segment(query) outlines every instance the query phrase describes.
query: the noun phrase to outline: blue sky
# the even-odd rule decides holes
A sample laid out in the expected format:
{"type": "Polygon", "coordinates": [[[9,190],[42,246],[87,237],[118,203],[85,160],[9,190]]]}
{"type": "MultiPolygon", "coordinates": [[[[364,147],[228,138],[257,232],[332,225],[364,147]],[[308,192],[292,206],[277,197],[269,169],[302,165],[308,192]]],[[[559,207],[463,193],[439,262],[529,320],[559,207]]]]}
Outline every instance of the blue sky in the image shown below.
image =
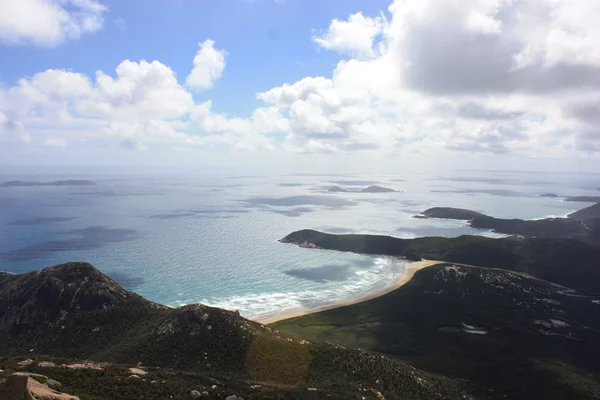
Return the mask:
{"type": "Polygon", "coordinates": [[[387,8],[388,2],[379,0],[367,1],[348,0],[342,1],[320,1],[228,0],[220,1],[198,0],[109,1],[102,2],[108,8],[102,30],[56,47],[42,48],[33,45],[15,46],[0,46],[0,60],[11,60],[0,64],[0,79],[4,85],[12,85],[22,78],[50,68],[71,70],[91,76],[99,69],[111,74],[122,60],[160,60],[176,72],[179,77],[185,77],[191,69],[191,56],[197,51],[198,43],[207,39],[215,40],[216,46],[228,52],[228,65],[216,88],[209,93],[203,94],[198,98],[212,98],[215,110],[243,116],[249,115],[258,104],[255,94],[287,82],[292,83],[306,76],[328,76],[340,58],[338,54],[321,50],[311,39],[314,30],[325,30],[332,19],[360,11],[375,16],[387,8]]]}
{"type": "Polygon", "coordinates": [[[508,2],[501,0],[255,0],[199,1],[0,0],[0,163],[107,164],[126,161],[132,164],[212,164],[320,166],[391,169],[410,166],[426,157],[435,168],[466,167],[545,168],[558,160],[569,169],[596,169],[600,150],[600,95],[600,33],[595,16],[600,15],[600,3],[595,0],[531,0],[508,2]]]}

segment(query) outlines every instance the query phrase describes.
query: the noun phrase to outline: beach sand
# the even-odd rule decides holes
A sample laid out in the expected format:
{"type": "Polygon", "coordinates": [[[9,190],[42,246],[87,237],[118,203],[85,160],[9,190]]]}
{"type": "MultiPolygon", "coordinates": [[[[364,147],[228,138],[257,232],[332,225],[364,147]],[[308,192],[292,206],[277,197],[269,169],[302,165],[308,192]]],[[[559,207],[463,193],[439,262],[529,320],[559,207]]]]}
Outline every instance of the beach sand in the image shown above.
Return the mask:
{"type": "Polygon", "coordinates": [[[405,273],[400,275],[387,286],[366,292],[351,298],[348,298],[338,303],[325,305],[325,306],[310,308],[300,306],[262,314],[257,315],[249,319],[264,324],[268,324],[283,320],[318,312],[333,309],[358,303],[382,296],[395,290],[409,281],[413,276],[415,272],[423,268],[442,263],[443,261],[422,260],[417,262],[407,262],[405,273]]]}

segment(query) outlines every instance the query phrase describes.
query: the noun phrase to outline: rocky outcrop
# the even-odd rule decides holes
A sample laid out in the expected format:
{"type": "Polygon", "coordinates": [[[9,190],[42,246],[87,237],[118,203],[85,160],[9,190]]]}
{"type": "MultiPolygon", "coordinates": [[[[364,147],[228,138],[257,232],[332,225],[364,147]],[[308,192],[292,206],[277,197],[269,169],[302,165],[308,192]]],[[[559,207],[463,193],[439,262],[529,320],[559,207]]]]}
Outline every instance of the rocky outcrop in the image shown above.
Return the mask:
{"type": "Polygon", "coordinates": [[[0,324],[5,325],[9,324],[22,325],[32,324],[44,320],[49,321],[59,318],[65,313],[83,312],[102,309],[127,302],[129,293],[115,281],[87,263],[68,263],[21,275],[0,274],[0,324]]]}
{"type": "Polygon", "coordinates": [[[38,399],[53,400],[79,400],[79,397],[59,392],[60,387],[60,383],[38,374],[28,373],[14,373],[7,378],[5,382],[0,382],[0,399],[5,400],[34,400],[38,399]],[[39,379],[43,379],[42,383],[39,379]]]}

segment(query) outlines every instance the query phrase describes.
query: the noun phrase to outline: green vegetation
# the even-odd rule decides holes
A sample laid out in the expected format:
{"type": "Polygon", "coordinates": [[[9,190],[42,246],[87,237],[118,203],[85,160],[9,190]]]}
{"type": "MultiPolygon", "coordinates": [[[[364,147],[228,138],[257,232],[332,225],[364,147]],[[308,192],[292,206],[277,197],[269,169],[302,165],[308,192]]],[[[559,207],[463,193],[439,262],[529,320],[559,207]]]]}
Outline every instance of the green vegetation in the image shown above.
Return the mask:
{"type": "Polygon", "coordinates": [[[474,228],[493,230],[494,232],[531,237],[572,238],[581,240],[594,245],[600,246],[600,217],[600,213],[585,209],[572,214],[567,218],[548,218],[536,220],[508,219],[495,218],[470,210],[445,207],[437,207],[426,210],[416,218],[437,218],[463,220],[467,220],[469,225],[474,228]]]}
{"type": "Polygon", "coordinates": [[[597,316],[600,305],[592,303],[590,298],[566,296],[561,289],[551,284],[508,271],[445,264],[426,268],[416,273],[410,282],[387,295],[362,303],[277,322],[273,326],[313,341],[329,341],[378,352],[398,358],[416,367],[449,376],[464,378],[492,389],[499,398],[520,399],[585,399],[600,398],[600,381],[597,374],[600,370],[600,321],[597,316]]]}
{"type": "Polygon", "coordinates": [[[587,294],[600,294],[600,249],[575,239],[553,238],[518,238],[514,237],[495,239],[477,236],[462,236],[455,238],[427,237],[412,239],[401,239],[387,236],[369,235],[334,235],[311,230],[302,230],[293,233],[280,240],[285,243],[291,243],[303,246],[358,253],[397,256],[411,260],[430,259],[487,267],[498,268],[527,273],[577,290],[587,294]]]}
{"type": "Polygon", "coordinates": [[[587,220],[593,218],[600,218],[600,203],[596,204],[588,207],[577,211],[568,215],[569,218],[579,220],[587,220]]]}
{"type": "MultiPolygon", "coordinates": [[[[0,274],[0,346],[0,357],[8,357],[7,364],[15,357],[60,357],[66,360],[89,360],[134,366],[140,362],[170,376],[157,375],[155,379],[172,380],[174,384],[161,389],[123,381],[123,373],[54,369],[50,377],[64,383],[66,392],[89,399],[169,398],[188,398],[191,386],[210,378],[222,383],[223,393],[234,391],[243,398],[323,398],[344,399],[377,398],[375,391],[386,393],[386,398],[429,399],[463,399],[473,388],[460,380],[447,379],[418,371],[404,364],[359,350],[346,349],[332,344],[312,344],[243,318],[236,313],[201,305],[191,305],[175,309],[158,305],[124,289],[113,280],[86,263],[69,263],[22,275],[0,274]],[[260,394],[250,387],[256,384],[271,388],[260,394]],[[307,388],[319,388],[316,392],[307,388]]],[[[10,365],[0,369],[11,369],[10,365]]]]}

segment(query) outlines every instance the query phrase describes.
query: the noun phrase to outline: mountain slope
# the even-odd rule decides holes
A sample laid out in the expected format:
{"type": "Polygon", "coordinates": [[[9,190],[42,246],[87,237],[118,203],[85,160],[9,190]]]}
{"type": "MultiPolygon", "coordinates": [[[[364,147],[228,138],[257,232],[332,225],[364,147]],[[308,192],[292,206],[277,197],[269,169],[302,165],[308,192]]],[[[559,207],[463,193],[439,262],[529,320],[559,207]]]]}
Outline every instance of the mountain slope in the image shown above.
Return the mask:
{"type": "MultiPolygon", "coordinates": [[[[116,282],[86,263],[69,263],[22,275],[0,274],[0,342],[0,357],[24,355],[32,356],[41,355],[135,365],[139,362],[155,367],[173,369],[212,377],[219,376],[248,388],[252,382],[267,383],[272,387],[285,387],[301,394],[293,398],[356,398],[364,387],[383,392],[390,398],[401,395],[409,399],[461,399],[468,395],[465,382],[420,372],[404,364],[362,351],[345,349],[331,344],[311,344],[241,317],[237,313],[198,304],[173,309],[153,303],[123,288],[116,282]],[[306,392],[309,387],[320,388],[318,393],[306,392]]],[[[377,398],[376,392],[370,392],[364,397],[377,398]]],[[[75,387],[74,395],[83,394],[75,387]]]]}
{"type": "Polygon", "coordinates": [[[505,270],[459,266],[444,264],[426,268],[416,273],[410,282],[387,295],[358,304],[278,322],[274,326],[314,341],[326,340],[396,356],[419,368],[468,379],[492,388],[498,396],[513,399],[583,399],[600,398],[600,382],[596,376],[600,371],[600,322],[596,317],[600,308],[591,298],[569,296],[569,292],[552,284],[505,270]]]}

